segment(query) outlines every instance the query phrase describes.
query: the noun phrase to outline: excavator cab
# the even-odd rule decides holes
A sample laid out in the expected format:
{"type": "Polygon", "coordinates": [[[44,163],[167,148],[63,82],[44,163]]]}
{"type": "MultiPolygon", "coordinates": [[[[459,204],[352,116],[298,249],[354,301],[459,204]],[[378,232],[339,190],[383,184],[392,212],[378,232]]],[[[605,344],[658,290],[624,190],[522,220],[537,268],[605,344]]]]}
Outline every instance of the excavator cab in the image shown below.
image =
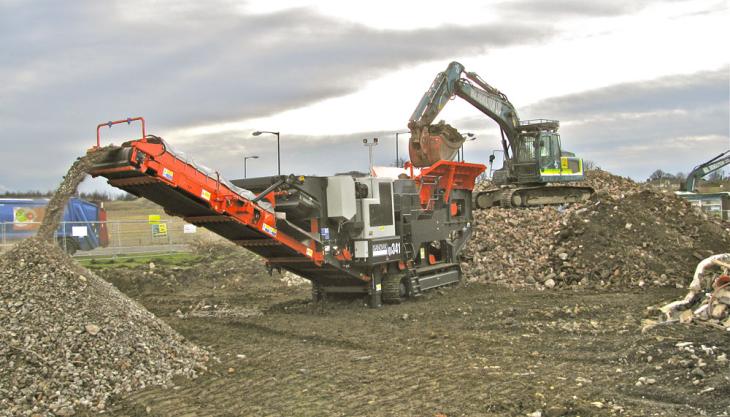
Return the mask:
{"type": "Polygon", "coordinates": [[[584,179],[582,159],[561,150],[558,120],[542,119],[520,121],[517,111],[505,94],[490,85],[475,73],[466,71],[463,65],[457,62],[451,62],[445,71],[438,74],[419,102],[409,119],[408,126],[411,131],[409,146],[411,162],[416,167],[428,167],[439,161],[452,159],[465,139],[456,132],[452,135],[434,128],[433,122],[444,107],[453,97],[459,97],[475,107],[499,125],[504,162],[502,168],[494,170],[491,183],[495,188],[479,192],[475,199],[477,208],[487,208],[495,206],[513,207],[568,203],[587,200],[594,192],[593,188],[570,185],[548,185],[552,183],[579,181],[584,179]]]}
{"type": "Polygon", "coordinates": [[[513,167],[516,178],[517,184],[577,181],[584,179],[582,160],[571,153],[562,151],[560,137],[557,129],[559,125],[557,121],[547,120],[521,121],[521,130],[514,146],[515,161],[513,167]]]}
{"type": "Polygon", "coordinates": [[[585,179],[582,159],[577,157],[571,152],[561,151],[560,135],[556,132],[547,133],[543,132],[540,137],[539,165],[541,182],[561,182],[580,181],[585,179]]]}
{"type": "Polygon", "coordinates": [[[561,157],[562,155],[560,141],[560,137],[558,133],[544,133],[540,135],[540,140],[538,144],[539,148],[539,161],[540,171],[559,169],[561,168],[561,157]]]}

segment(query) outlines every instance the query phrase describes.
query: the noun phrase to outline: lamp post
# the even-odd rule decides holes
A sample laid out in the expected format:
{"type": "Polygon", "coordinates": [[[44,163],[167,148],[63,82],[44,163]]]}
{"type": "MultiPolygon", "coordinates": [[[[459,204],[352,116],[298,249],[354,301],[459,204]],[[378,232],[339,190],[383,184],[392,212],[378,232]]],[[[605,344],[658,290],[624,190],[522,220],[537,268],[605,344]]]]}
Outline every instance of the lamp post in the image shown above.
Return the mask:
{"type": "Polygon", "coordinates": [[[281,175],[280,153],[280,132],[268,131],[256,131],[251,134],[254,136],[258,136],[264,133],[266,133],[276,135],[277,139],[277,159],[278,171],[278,175],[281,175]]]}
{"type": "Polygon", "coordinates": [[[364,139],[363,140],[363,144],[369,148],[369,169],[370,175],[372,175],[373,161],[373,147],[378,145],[378,138],[373,138],[373,141],[371,142],[366,138],[364,139]]]}
{"type": "MultiPolygon", "coordinates": [[[[492,178],[492,176],[494,169],[494,161],[496,158],[496,154],[498,153],[502,153],[502,157],[504,161],[504,150],[493,150],[490,156],[489,157],[489,178],[492,178]]],[[[503,166],[504,164],[504,162],[503,161],[503,166]]]]}
{"type": "Polygon", "coordinates": [[[411,133],[408,131],[404,132],[396,132],[395,135],[395,140],[396,162],[395,167],[400,167],[401,166],[400,162],[399,153],[399,140],[398,136],[401,134],[411,133]]]}
{"type": "Polygon", "coordinates": [[[258,159],[258,156],[245,156],[244,154],[244,179],[247,178],[247,160],[250,159],[258,159]]]}
{"type": "MultiPolygon", "coordinates": [[[[476,137],[474,133],[468,132],[469,133],[464,133],[460,136],[464,137],[465,141],[472,141],[476,139],[476,137]]],[[[462,163],[463,161],[464,163],[464,144],[463,142],[460,148],[461,154],[460,158],[462,163]]]]}

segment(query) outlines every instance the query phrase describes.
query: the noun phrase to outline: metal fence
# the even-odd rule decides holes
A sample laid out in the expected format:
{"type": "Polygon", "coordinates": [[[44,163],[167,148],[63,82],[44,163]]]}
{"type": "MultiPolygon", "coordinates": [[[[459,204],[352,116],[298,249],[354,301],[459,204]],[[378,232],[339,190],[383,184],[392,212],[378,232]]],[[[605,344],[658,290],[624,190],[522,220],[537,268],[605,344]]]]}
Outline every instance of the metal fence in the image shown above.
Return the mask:
{"type": "MultiPolygon", "coordinates": [[[[77,257],[92,256],[97,257],[157,253],[185,252],[191,250],[191,245],[201,240],[215,239],[214,235],[205,229],[199,228],[178,219],[153,221],[133,220],[74,222],[62,222],[56,234],[57,241],[62,248],[77,257]]],[[[35,234],[40,224],[36,222],[0,222],[0,252],[7,250],[16,243],[35,234]]]]}

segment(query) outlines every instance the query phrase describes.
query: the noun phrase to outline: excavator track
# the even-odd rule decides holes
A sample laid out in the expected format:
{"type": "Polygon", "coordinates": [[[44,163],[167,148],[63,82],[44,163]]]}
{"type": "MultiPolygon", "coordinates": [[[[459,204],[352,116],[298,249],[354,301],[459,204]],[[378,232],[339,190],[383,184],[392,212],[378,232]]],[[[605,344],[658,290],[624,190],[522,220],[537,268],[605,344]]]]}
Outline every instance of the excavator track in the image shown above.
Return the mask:
{"type": "Polygon", "coordinates": [[[486,209],[497,206],[505,208],[516,207],[532,207],[548,205],[555,205],[575,203],[587,201],[595,191],[590,187],[558,186],[536,186],[534,187],[523,187],[503,189],[497,189],[484,191],[477,194],[474,199],[475,207],[481,209],[486,209]]]}
{"type": "Polygon", "coordinates": [[[407,291],[402,278],[405,277],[401,274],[389,274],[383,277],[382,286],[382,296],[383,302],[390,304],[400,304],[407,296],[407,291]]]}
{"type": "Polygon", "coordinates": [[[504,190],[501,194],[499,199],[500,203],[500,207],[506,208],[513,207],[513,198],[515,191],[516,190],[510,189],[506,190],[504,190]]]}

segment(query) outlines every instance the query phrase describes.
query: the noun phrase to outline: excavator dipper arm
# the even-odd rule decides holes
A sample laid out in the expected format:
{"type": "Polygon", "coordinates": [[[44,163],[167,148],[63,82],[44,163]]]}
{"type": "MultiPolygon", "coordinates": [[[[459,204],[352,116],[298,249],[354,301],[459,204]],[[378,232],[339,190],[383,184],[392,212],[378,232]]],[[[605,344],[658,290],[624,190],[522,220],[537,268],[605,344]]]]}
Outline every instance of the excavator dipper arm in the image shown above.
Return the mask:
{"type": "Polygon", "coordinates": [[[519,119],[516,111],[505,95],[481,79],[477,74],[465,71],[464,66],[457,62],[452,62],[445,71],[438,74],[431,86],[426,92],[411,116],[408,125],[411,132],[411,140],[409,146],[411,160],[416,167],[429,166],[442,159],[451,160],[465,139],[458,134],[450,135],[439,132],[433,132],[430,128],[433,122],[451,98],[458,96],[472,105],[498,123],[507,140],[503,142],[503,146],[508,153],[507,141],[511,144],[518,133],[519,119]]]}

